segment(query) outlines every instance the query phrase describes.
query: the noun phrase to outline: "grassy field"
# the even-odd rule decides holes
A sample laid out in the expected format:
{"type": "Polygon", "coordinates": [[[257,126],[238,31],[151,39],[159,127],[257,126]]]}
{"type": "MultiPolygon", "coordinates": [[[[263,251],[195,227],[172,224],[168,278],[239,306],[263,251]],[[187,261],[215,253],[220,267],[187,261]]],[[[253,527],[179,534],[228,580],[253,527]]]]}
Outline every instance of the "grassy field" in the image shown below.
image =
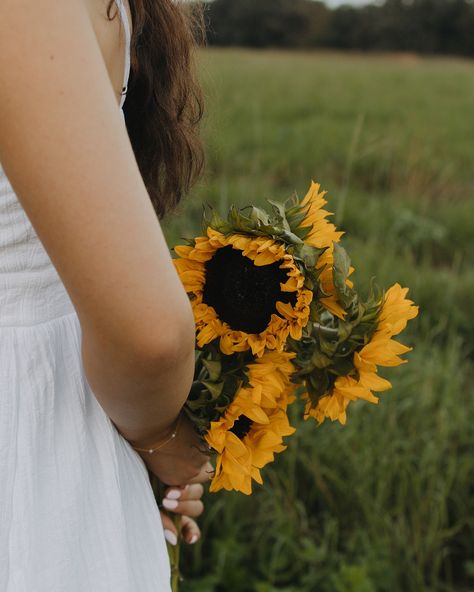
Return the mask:
{"type": "Polygon", "coordinates": [[[338,225],[347,232],[344,242],[356,268],[355,281],[365,284],[374,274],[382,286],[400,280],[420,306],[420,314],[403,341],[415,347],[406,366],[383,374],[394,383],[394,389],[383,394],[379,406],[361,403],[350,406],[348,425],[295,421],[297,433],[289,442],[289,448],[264,474],[265,484],[251,497],[224,493],[206,497],[207,513],[202,518],[203,542],[185,551],[183,592],[431,592],[474,590],[474,392],[473,385],[474,301],[474,115],[474,62],[401,56],[355,56],[315,53],[252,52],[237,50],[209,50],[202,54],[202,77],[207,96],[205,139],[208,150],[207,175],[178,213],[165,223],[170,244],[200,232],[201,203],[206,200],[224,211],[232,204],[260,203],[266,198],[284,199],[294,191],[303,194],[313,179],[322,183],[338,225]]]}

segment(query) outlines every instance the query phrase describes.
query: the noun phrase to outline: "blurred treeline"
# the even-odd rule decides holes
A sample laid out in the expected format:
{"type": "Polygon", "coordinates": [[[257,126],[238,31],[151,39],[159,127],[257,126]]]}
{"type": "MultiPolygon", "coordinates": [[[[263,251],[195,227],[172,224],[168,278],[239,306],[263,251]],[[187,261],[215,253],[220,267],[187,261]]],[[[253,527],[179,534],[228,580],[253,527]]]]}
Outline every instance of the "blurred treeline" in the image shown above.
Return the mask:
{"type": "Polygon", "coordinates": [[[381,51],[411,51],[423,53],[474,55],[474,3],[469,0],[387,0],[382,4],[357,7],[345,5],[332,9],[322,2],[309,0],[214,0],[206,3],[209,26],[209,42],[215,45],[230,46],[306,48],[317,47],[381,51]]]}

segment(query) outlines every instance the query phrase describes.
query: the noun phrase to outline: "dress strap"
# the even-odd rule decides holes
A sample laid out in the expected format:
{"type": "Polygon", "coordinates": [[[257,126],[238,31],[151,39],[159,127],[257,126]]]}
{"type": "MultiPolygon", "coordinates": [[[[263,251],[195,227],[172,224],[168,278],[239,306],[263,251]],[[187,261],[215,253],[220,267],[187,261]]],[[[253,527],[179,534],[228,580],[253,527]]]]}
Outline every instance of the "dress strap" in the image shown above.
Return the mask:
{"type": "Polygon", "coordinates": [[[122,108],[125,101],[127,92],[130,72],[130,58],[131,36],[131,29],[127,12],[123,0],[114,0],[119,10],[125,34],[125,55],[124,70],[120,108],[122,108]]]}

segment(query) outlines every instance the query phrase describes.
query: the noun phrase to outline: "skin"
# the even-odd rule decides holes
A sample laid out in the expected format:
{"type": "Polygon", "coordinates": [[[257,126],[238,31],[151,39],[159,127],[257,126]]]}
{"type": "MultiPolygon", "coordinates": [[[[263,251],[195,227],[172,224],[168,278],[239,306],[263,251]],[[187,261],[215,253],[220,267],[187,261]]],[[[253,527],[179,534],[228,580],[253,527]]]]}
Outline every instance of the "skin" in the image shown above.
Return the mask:
{"type": "MultiPolygon", "coordinates": [[[[142,179],[118,108],[123,74],[123,34],[119,18],[109,22],[105,17],[106,2],[102,0],[1,0],[0,5],[0,160],[24,209],[57,270],[76,309],[82,330],[82,352],[85,374],[95,396],[123,436],[136,445],[145,447],[164,438],[170,431],[190,389],[194,367],[194,322],[190,304],[172,263],[168,248],[142,179]]],[[[199,450],[199,439],[185,419],[175,440],[145,462],[162,481],[175,486],[206,481],[210,476],[209,456],[199,450]]]]}
{"type": "MultiPolygon", "coordinates": [[[[120,104],[124,65],[125,39],[122,23],[118,14],[112,21],[107,20],[107,12],[108,0],[84,0],[89,16],[107,71],[111,85],[115,93],[117,103],[120,104]]],[[[129,3],[125,2],[125,6],[129,19],[129,23],[133,23],[130,10],[129,3]]],[[[114,4],[111,11],[111,16],[115,15],[116,9],[114,4]]]]}
{"type": "MultiPolygon", "coordinates": [[[[200,529],[197,524],[191,517],[197,517],[201,515],[204,510],[204,506],[201,500],[204,490],[202,484],[192,484],[177,488],[168,488],[165,492],[165,496],[162,503],[165,504],[167,499],[177,503],[176,507],[172,509],[166,508],[166,512],[181,514],[181,533],[184,540],[187,544],[192,544],[198,541],[201,535],[200,529]]],[[[177,536],[177,531],[170,517],[164,510],[160,510],[163,526],[165,530],[170,532],[177,536]]],[[[168,540],[173,541],[175,540],[168,535],[168,540]]]]}

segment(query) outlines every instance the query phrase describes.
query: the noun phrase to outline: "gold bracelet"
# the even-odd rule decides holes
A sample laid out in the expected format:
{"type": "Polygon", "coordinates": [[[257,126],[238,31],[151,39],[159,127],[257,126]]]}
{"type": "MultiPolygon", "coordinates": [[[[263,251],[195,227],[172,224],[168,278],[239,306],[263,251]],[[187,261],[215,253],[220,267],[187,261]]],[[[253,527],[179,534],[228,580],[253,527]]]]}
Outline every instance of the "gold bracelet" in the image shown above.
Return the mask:
{"type": "Polygon", "coordinates": [[[180,413],[177,419],[175,428],[169,437],[163,441],[156,444],[150,447],[146,448],[141,448],[131,445],[134,450],[141,452],[146,452],[151,454],[160,449],[166,444],[176,438],[179,428],[181,422],[182,414],[180,413]]]}

